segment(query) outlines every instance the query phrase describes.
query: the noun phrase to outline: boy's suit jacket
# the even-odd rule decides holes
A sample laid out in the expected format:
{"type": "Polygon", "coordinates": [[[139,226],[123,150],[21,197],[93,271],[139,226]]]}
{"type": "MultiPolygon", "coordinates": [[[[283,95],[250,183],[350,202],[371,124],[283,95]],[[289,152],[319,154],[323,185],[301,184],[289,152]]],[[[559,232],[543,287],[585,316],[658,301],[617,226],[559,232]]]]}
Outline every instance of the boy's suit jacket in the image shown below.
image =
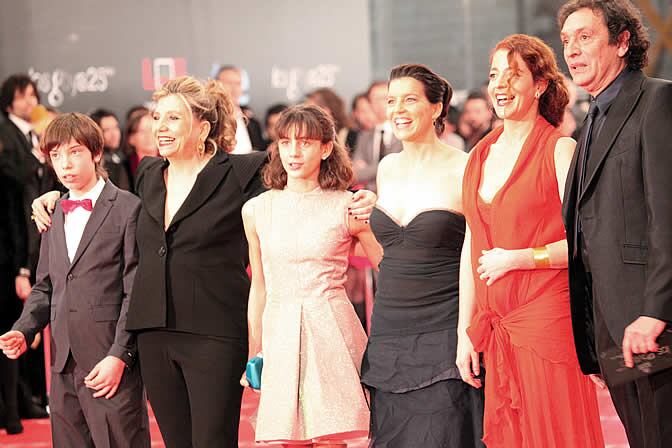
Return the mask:
{"type": "Polygon", "coordinates": [[[70,352],[78,366],[89,371],[107,355],[117,356],[130,366],[135,358],[136,349],[135,336],[125,330],[127,309],[138,260],[135,235],[140,200],[131,193],[119,189],[108,180],[96,202],[72,261],[68,258],[64,228],[64,215],[59,201],[55,209],[50,230],[43,234],[36,283],[24,307],[23,313],[12,329],[23,332],[29,345],[33,340],[36,334],[51,322],[52,372],[62,373],[70,352]]]}

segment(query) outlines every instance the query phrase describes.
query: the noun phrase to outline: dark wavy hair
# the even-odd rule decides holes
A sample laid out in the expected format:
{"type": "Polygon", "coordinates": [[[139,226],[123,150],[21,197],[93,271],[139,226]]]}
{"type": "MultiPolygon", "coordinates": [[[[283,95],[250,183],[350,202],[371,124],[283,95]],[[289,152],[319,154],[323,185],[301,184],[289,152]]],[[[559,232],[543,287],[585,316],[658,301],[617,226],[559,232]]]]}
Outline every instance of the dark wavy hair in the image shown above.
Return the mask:
{"type": "MultiPolygon", "coordinates": [[[[327,112],[318,106],[312,105],[297,105],[283,111],[275,127],[278,139],[288,138],[293,136],[320,141],[321,144],[333,143],[333,149],[329,157],[321,161],[318,183],[322,189],[339,190],[346,190],[353,183],[354,175],[351,161],[345,148],[337,142],[334,122],[327,112]]],[[[273,189],[283,189],[287,183],[287,175],[280,158],[277,141],[270,146],[270,162],[262,169],[262,176],[265,187],[273,189]]]]}
{"type": "Polygon", "coordinates": [[[26,74],[15,74],[10,76],[4,81],[0,87],[0,112],[5,116],[9,115],[7,109],[12,105],[16,93],[24,93],[28,86],[32,86],[39,104],[40,98],[36,83],[26,74]]]}
{"type": "Polygon", "coordinates": [[[622,32],[626,31],[630,33],[628,50],[624,57],[629,68],[633,70],[642,70],[648,63],[648,57],[647,53],[650,46],[650,42],[647,30],[643,23],[640,11],[629,0],[571,0],[560,8],[557,17],[558,23],[561,30],[569,15],[583,8],[591,9],[594,13],[600,13],[603,17],[609,33],[609,45],[616,45],[622,32]]]}
{"type": "Polygon", "coordinates": [[[539,113],[552,125],[556,127],[561,123],[565,109],[569,101],[569,95],[552,49],[537,37],[521,34],[515,34],[507,37],[499,42],[492,51],[493,56],[497,50],[507,50],[509,66],[515,75],[518,68],[514,55],[519,55],[530,71],[535,82],[542,81],[547,82],[547,88],[539,99],[539,113]]]}
{"type": "Polygon", "coordinates": [[[424,92],[426,97],[431,104],[442,104],[442,109],[440,115],[434,122],[435,131],[437,135],[441,135],[445,127],[445,120],[447,116],[453,92],[452,86],[446,79],[432,71],[429,67],[421,64],[403,64],[395,67],[390,71],[389,81],[407,77],[412,78],[423,84],[424,92]]]}
{"type": "Polygon", "coordinates": [[[119,124],[119,120],[115,113],[107,109],[99,108],[89,113],[89,117],[99,126],[101,126],[102,118],[113,117],[119,124]]]}

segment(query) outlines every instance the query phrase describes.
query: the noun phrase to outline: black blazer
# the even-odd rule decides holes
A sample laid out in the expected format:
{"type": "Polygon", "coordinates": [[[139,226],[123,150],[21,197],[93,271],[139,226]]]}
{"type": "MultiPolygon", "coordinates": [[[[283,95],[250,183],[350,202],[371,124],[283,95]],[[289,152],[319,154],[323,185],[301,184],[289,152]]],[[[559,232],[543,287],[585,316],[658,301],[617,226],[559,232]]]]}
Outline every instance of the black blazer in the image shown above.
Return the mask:
{"type": "Polygon", "coordinates": [[[152,157],[145,157],[139,166],[136,187],[142,201],[137,233],[137,239],[140,257],[126,328],[133,330],[164,328],[204,335],[247,339],[247,308],[249,281],[246,271],[248,251],[240,209],[248,199],[264,191],[258,171],[268,157],[264,151],[243,155],[231,155],[219,150],[201,171],[190,193],[174,217],[168,229],[164,232],[164,213],[166,193],[164,173],[169,161],[152,157]]]}
{"type": "Polygon", "coordinates": [[[569,273],[572,320],[576,348],[582,371],[587,374],[599,372],[595,350],[592,305],[593,300],[597,301],[612,339],[620,346],[625,327],[641,315],[672,322],[672,146],[671,142],[672,114],[672,82],[646,77],[642,72],[636,72],[625,81],[618,96],[612,104],[598,139],[592,143],[587,164],[585,188],[579,189],[577,185],[577,151],[570,167],[566,186],[563,216],[567,232],[568,245],[572,249],[576,236],[573,230],[574,215],[578,203],[584,241],[591,267],[595,297],[587,290],[585,274],[580,255],[575,259],[570,252],[569,273]]]}

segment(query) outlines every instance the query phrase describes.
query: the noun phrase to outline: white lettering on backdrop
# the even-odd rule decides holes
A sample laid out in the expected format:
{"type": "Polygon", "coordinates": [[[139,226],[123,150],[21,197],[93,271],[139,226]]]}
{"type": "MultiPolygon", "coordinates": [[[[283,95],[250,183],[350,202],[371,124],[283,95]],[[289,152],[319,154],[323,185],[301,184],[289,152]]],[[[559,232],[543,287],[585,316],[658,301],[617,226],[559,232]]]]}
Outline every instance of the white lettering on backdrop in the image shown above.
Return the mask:
{"type": "Polygon", "coordinates": [[[105,92],[109,86],[109,78],[115,75],[116,71],[114,67],[106,66],[95,67],[91,66],[84,70],[73,74],[61,69],[57,69],[51,72],[40,72],[31,67],[28,71],[29,76],[37,84],[37,88],[39,92],[47,95],[47,103],[53,107],[60,107],[64,102],[66,95],[75,96],[81,93],[88,93],[105,92]]]}
{"type": "Polygon", "coordinates": [[[307,70],[298,67],[284,68],[273,66],[271,70],[271,84],[273,88],[281,89],[285,89],[287,100],[292,102],[297,101],[309,90],[326,87],[334,87],[336,80],[336,74],[341,70],[340,66],[333,64],[321,64],[307,70]]]}

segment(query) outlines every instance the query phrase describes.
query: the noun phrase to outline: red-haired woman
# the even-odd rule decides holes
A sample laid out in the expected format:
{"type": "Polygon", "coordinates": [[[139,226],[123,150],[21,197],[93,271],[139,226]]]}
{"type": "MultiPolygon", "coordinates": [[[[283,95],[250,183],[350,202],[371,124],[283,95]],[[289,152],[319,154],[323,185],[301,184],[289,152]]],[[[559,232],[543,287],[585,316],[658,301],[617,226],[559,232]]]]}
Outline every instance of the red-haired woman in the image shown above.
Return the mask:
{"type": "Polygon", "coordinates": [[[536,37],[513,35],[498,43],[492,56],[488,90],[497,114],[505,122],[482,139],[471,153],[463,182],[463,203],[467,225],[462,261],[458,355],[457,361],[464,381],[470,381],[478,361],[471,348],[484,354],[487,375],[485,386],[484,442],[489,447],[604,447],[594,384],[581,373],[574,349],[570,315],[567,269],[568,251],[561,214],[564,185],[575,144],[572,139],[562,137],[557,129],[569,98],[551,49],[536,37]]]}

